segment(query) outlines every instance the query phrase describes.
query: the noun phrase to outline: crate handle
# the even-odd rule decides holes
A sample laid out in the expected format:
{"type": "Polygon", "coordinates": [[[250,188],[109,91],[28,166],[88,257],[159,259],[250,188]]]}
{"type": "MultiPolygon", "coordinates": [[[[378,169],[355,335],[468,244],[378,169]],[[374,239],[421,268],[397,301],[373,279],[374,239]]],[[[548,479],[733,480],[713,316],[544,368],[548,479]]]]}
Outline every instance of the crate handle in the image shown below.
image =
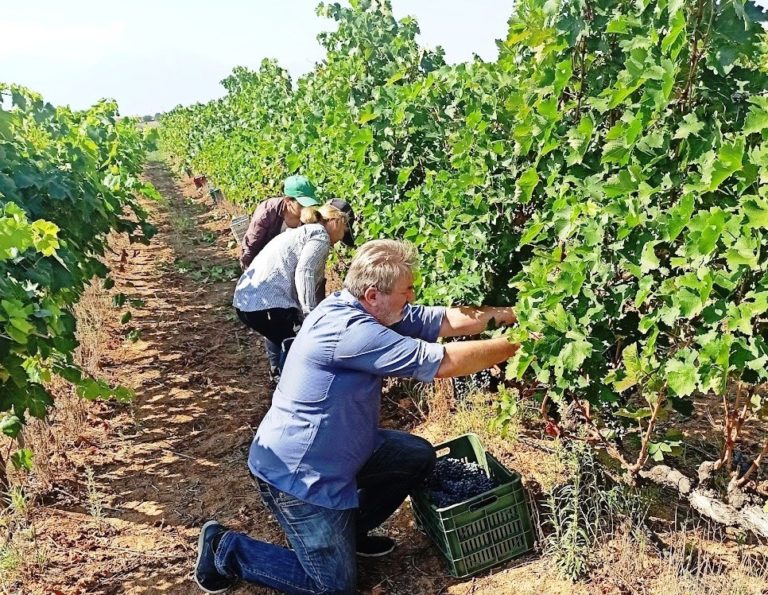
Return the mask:
{"type": "Polygon", "coordinates": [[[494,494],[489,496],[478,502],[474,503],[469,506],[469,511],[473,512],[477,510],[493,503],[498,500],[498,496],[494,494]]]}
{"type": "Polygon", "coordinates": [[[457,455],[453,455],[453,452],[450,446],[446,446],[436,451],[436,457],[441,458],[447,455],[452,455],[453,457],[466,462],[469,460],[467,456],[460,457],[457,455]]]}

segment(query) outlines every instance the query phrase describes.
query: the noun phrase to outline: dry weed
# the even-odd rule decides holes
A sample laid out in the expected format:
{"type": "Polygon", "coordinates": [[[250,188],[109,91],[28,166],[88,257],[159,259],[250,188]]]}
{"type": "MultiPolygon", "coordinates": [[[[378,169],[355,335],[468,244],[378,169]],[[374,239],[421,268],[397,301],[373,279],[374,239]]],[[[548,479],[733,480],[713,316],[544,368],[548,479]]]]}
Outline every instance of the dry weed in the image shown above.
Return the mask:
{"type": "Polygon", "coordinates": [[[655,572],[654,566],[658,563],[658,559],[645,538],[638,539],[638,532],[632,527],[630,522],[625,522],[618,527],[611,538],[600,545],[597,552],[596,559],[600,560],[601,567],[598,572],[603,573],[620,589],[627,592],[637,592],[638,580],[655,572]]]}
{"type": "Polygon", "coordinates": [[[81,299],[74,307],[74,311],[77,322],[77,337],[80,345],[75,352],[75,359],[82,369],[91,375],[98,376],[103,359],[109,340],[109,322],[115,320],[115,311],[111,303],[109,292],[103,289],[99,280],[95,280],[86,289],[81,299]]]}
{"type": "Polygon", "coordinates": [[[102,497],[96,484],[95,475],[92,467],[86,465],[86,486],[88,501],[88,510],[96,525],[98,531],[103,531],[105,523],[105,519],[103,509],[102,497]]]}
{"type": "Polygon", "coordinates": [[[425,387],[421,397],[421,405],[417,405],[428,423],[432,440],[437,442],[449,439],[461,434],[474,433],[478,435],[487,449],[503,451],[510,448],[514,445],[517,435],[518,423],[512,423],[505,439],[491,426],[496,417],[496,396],[488,393],[478,392],[472,393],[465,400],[457,401],[453,398],[453,390],[450,380],[440,379],[425,387]]]}
{"type": "MultiPolygon", "coordinates": [[[[30,420],[23,432],[24,444],[34,452],[33,470],[42,487],[50,487],[54,481],[55,470],[51,462],[58,459],[55,455],[65,453],[74,440],[85,432],[89,403],[76,395],[72,385],[58,378],[53,378],[46,388],[55,396],[55,405],[45,420],[30,420]]],[[[74,310],[78,325],[77,334],[79,345],[75,352],[75,360],[86,373],[98,377],[104,377],[101,367],[109,342],[109,321],[114,320],[115,314],[108,292],[103,289],[99,280],[95,280],[85,291],[81,300],[75,305],[74,310]]]]}
{"type": "Polygon", "coordinates": [[[681,531],[675,535],[670,552],[663,560],[657,578],[653,584],[651,592],[667,595],[686,595],[694,593],[704,595],[719,595],[725,593],[737,595],[753,595],[764,594],[768,585],[768,569],[744,558],[737,562],[708,552],[711,545],[723,545],[721,541],[713,542],[691,534],[687,531],[681,531]]]}
{"type": "Polygon", "coordinates": [[[623,592],[653,595],[753,595],[764,594],[768,585],[768,567],[754,558],[738,553],[739,548],[707,533],[699,527],[692,529],[683,528],[664,537],[669,546],[663,553],[651,546],[638,526],[627,523],[617,529],[612,538],[600,545],[597,557],[602,562],[598,572],[623,592]]]}
{"type": "Polygon", "coordinates": [[[450,379],[435,379],[433,383],[427,386],[424,392],[423,397],[425,408],[424,416],[432,422],[442,425],[446,423],[450,418],[452,410],[453,393],[450,379]]]}
{"type": "Polygon", "coordinates": [[[49,387],[56,396],[56,407],[50,411],[49,415],[45,420],[30,419],[24,429],[23,434],[26,445],[33,451],[33,471],[40,486],[48,490],[55,481],[56,469],[53,462],[60,459],[60,455],[67,452],[71,445],[85,430],[89,403],[74,394],[74,390],[62,380],[52,382],[53,388],[49,387]]]}
{"type": "Polygon", "coordinates": [[[19,592],[12,590],[17,587],[24,576],[39,571],[47,561],[48,551],[38,538],[36,528],[29,515],[30,504],[21,486],[13,486],[9,497],[10,503],[8,507],[0,512],[0,588],[5,592],[19,592]]]}

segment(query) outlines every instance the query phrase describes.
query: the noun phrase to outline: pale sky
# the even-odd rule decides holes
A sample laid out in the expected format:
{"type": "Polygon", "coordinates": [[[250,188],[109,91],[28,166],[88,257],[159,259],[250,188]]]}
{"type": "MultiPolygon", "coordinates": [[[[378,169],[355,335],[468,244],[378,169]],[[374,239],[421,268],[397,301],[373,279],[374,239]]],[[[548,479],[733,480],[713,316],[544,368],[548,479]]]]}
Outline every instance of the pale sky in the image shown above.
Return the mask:
{"type": "MultiPolygon", "coordinates": [[[[316,0],[134,0],[125,3],[106,0],[6,0],[0,19],[0,82],[23,84],[41,93],[49,102],[83,108],[103,97],[116,98],[124,115],[154,114],[182,104],[206,101],[225,93],[219,83],[236,65],[257,68],[263,57],[276,58],[295,78],[311,70],[324,54],[316,39],[317,32],[332,29],[335,22],[315,15],[316,0]]],[[[496,40],[505,36],[514,0],[392,0],[395,17],[416,16],[421,30],[420,45],[432,48],[441,44],[450,63],[470,60],[474,52],[487,61],[497,58],[496,40]]]]}

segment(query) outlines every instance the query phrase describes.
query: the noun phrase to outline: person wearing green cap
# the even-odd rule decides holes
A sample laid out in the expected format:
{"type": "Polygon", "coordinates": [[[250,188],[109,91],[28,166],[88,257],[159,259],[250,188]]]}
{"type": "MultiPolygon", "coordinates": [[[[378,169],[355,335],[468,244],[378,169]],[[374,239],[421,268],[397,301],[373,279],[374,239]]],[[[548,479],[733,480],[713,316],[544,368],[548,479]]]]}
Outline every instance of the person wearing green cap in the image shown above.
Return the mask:
{"type": "MultiPolygon", "coordinates": [[[[315,195],[315,188],[305,176],[299,175],[294,175],[287,178],[284,182],[283,196],[268,199],[261,202],[255,210],[241,244],[240,266],[244,272],[260,251],[285,228],[295,228],[301,225],[301,212],[303,207],[318,206],[320,202],[315,195]]],[[[270,376],[276,380],[279,368],[279,362],[281,355],[281,346],[266,339],[265,345],[270,365],[270,376]]]]}
{"type": "Polygon", "coordinates": [[[315,197],[315,189],[305,176],[294,175],[287,178],[284,183],[283,196],[268,199],[261,202],[257,207],[252,217],[247,231],[243,238],[241,246],[240,264],[243,270],[247,269],[255,257],[264,247],[271,240],[279,234],[284,225],[288,228],[297,228],[300,224],[301,208],[320,205],[320,201],[315,197]]]}

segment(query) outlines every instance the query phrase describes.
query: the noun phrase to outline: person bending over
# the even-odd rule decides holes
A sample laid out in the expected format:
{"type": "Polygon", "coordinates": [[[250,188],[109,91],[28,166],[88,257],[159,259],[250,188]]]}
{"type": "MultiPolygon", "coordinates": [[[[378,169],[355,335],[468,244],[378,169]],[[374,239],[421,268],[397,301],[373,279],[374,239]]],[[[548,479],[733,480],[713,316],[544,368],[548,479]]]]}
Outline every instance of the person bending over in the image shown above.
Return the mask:
{"type": "Polygon", "coordinates": [[[239,260],[243,270],[247,269],[250,264],[259,252],[274,238],[282,231],[283,227],[294,228],[300,226],[300,215],[303,207],[318,206],[320,202],[315,195],[315,189],[306,177],[298,175],[287,177],[284,183],[283,196],[267,199],[259,203],[253,214],[246,232],[241,243],[241,254],[239,260]]]}
{"type": "MultiPolygon", "coordinates": [[[[296,228],[301,224],[300,217],[302,208],[320,205],[315,195],[315,189],[306,177],[298,175],[287,177],[284,183],[283,196],[267,199],[259,203],[253,214],[246,232],[241,242],[239,262],[242,270],[246,270],[258,253],[285,228],[296,228]]],[[[280,354],[280,346],[265,339],[265,347],[270,364],[270,375],[275,379],[278,370],[280,354]]]]}
{"type": "Polygon", "coordinates": [[[326,262],[332,245],[343,240],[353,242],[350,228],[353,209],[342,199],[335,199],[320,207],[310,207],[303,209],[301,215],[304,226],[286,231],[275,238],[259,253],[239,279],[233,297],[233,305],[241,321],[264,336],[266,340],[281,348],[274,375],[279,375],[287,349],[286,339],[294,337],[301,322],[315,307],[320,299],[318,288],[323,284],[326,262]]]}

